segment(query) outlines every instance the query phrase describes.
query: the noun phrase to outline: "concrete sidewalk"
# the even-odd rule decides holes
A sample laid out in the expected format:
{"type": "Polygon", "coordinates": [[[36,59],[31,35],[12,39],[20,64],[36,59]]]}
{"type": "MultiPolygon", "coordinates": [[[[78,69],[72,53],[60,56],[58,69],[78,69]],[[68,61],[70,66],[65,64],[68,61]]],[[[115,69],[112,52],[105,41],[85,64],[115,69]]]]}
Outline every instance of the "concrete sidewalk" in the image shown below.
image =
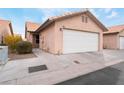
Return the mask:
{"type": "Polygon", "coordinates": [[[57,56],[59,55],[53,55],[36,49],[34,52],[37,56],[37,58],[33,58],[20,60],[9,61],[0,71],[0,84],[54,84],[70,79],[77,77],[81,75],[87,74],[87,73],[95,71],[106,67],[111,65],[119,63],[123,61],[124,61],[124,50],[119,51],[115,50],[105,50],[102,52],[93,52],[85,53],[71,54],[63,55],[57,56]],[[28,67],[40,65],[45,65],[43,64],[47,65],[48,69],[48,70],[41,71],[32,73],[28,73],[28,67]],[[75,63],[75,61],[78,61],[78,63],[75,63]]]}

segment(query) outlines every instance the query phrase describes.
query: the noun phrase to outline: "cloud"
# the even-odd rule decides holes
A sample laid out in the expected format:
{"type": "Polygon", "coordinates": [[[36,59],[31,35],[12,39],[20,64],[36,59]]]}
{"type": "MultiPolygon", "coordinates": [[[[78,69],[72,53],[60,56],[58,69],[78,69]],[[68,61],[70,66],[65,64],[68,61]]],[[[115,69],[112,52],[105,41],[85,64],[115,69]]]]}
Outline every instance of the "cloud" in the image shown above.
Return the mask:
{"type": "Polygon", "coordinates": [[[98,13],[97,14],[95,9],[88,9],[98,18],[100,15],[98,13]]]}
{"type": "Polygon", "coordinates": [[[110,13],[113,9],[111,8],[99,8],[98,11],[99,12],[106,14],[110,13]]]}
{"type": "Polygon", "coordinates": [[[38,9],[38,12],[39,10],[42,14],[42,20],[44,21],[50,17],[55,16],[61,15],[66,12],[74,11],[78,11],[82,9],[78,8],[43,8],[45,9],[41,8],[43,9],[38,9]]]}
{"type": "Polygon", "coordinates": [[[110,15],[107,16],[107,18],[113,18],[117,16],[119,14],[117,12],[113,11],[112,11],[110,15]]]}
{"type": "Polygon", "coordinates": [[[28,21],[32,21],[34,19],[28,16],[23,16],[24,19],[22,20],[28,21]]]}

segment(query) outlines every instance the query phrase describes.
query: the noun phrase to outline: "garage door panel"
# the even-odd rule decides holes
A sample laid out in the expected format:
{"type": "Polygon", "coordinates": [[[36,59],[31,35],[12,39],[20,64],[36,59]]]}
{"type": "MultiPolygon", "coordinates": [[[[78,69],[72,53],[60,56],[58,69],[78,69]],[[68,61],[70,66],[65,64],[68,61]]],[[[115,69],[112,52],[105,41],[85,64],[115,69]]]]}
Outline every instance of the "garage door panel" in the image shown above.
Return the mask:
{"type": "Polygon", "coordinates": [[[124,37],[120,37],[120,49],[124,49],[124,37]]]}
{"type": "Polygon", "coordinates": [[[83,32],[79,31],[68,30],[64,30],[63,33],[63,53],[69,53],[82,52],[93,51],[97,51],[98,49],[98,34],[96,33],[83,32]]]}

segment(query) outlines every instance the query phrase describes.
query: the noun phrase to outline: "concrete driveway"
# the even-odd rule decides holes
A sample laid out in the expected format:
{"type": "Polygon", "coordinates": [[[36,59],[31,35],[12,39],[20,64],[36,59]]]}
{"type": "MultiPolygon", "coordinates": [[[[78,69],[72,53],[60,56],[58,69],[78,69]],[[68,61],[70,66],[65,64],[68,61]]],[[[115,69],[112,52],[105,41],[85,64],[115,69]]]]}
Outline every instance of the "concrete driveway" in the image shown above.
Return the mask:
{"type": "Polygon", "coordinates": [[[36,56],[37,54],[37,58],[33,58],[20,60],[9,61],[6,65],[1,68],[0,73],[0,84],[39,84],[54,84],[68,80],[73,78],[78,77],[82,75],[89,74],[87,73],[93,72],[97,70],[102,69],[108,66],[119,63],[124,61],[124,50],[119,51],[115,50],[105,50],[102,52],[97,52],[79,53],[75,54],[59,55],[55,55],[47,53],[44,52],[38,49],[35,49],[34,52],[36,56]],[[46,65],[48,69],[48,70],[33,72],[34,73],[29,73],[29,70],[28,72],[29,67],[38,66],[40,65],[46,65]]]}
{"type": "Polygon", "coordinates": [[[104,69],[93,72],[86,75],[81,76],[70,80],[66,81],[63,82],[58,84],[59,85],[115,85],[119,84],[120,85],[124,85],[124,62],[122,63],[121,63],[105,68],[104,69]]]}

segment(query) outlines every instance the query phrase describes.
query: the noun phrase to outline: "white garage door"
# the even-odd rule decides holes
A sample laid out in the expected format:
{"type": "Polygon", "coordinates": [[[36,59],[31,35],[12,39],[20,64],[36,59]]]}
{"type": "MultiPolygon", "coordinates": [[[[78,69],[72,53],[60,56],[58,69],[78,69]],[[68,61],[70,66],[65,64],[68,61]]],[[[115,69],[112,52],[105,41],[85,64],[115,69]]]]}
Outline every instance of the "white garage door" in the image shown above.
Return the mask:
{"type": "Polygon", "coordinates": [[[120,37],[120,49],[124,49],[124,37],[120,37]]]}
{"type": "Polygon", "coordinates": [[[99,45],[98,41],[99,43],[98,39],[99,35],[98,33],[82,32],[80,31],[70,30],[64,29],[63,32],[63,54],[70,53],[84,52],[93,51],[98,51],[98,43],[99,45]]]}

